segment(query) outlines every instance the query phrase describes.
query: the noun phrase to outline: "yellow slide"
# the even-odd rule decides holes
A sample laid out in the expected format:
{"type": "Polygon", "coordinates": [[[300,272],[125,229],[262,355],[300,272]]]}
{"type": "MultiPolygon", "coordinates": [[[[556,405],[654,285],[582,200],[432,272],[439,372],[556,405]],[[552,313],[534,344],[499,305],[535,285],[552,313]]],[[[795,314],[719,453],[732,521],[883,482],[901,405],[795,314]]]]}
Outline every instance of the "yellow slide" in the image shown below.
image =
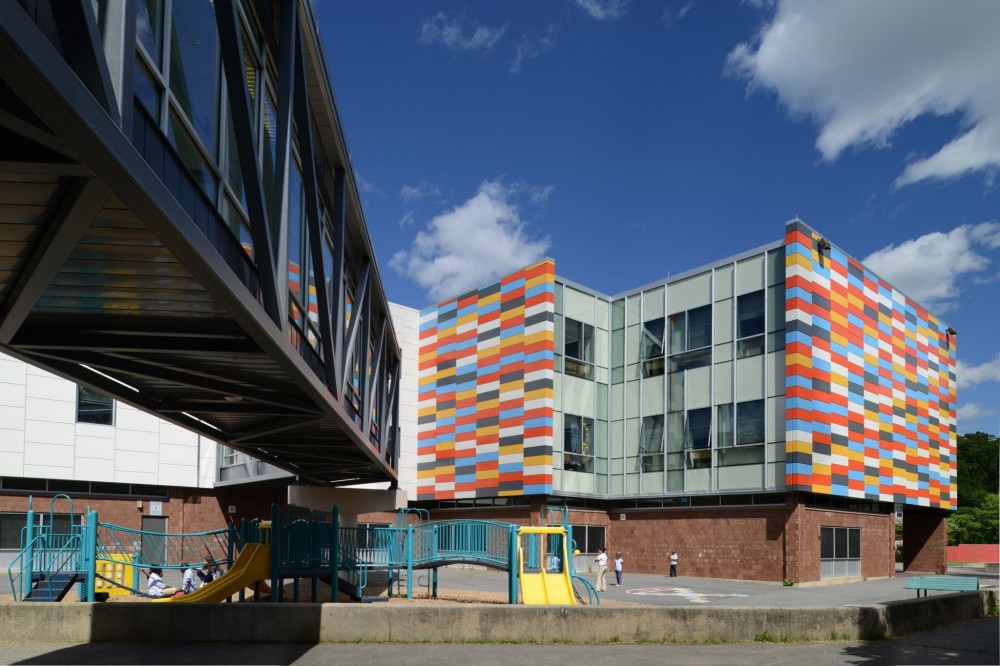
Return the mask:
{"type": "Polygon", "coordinates": [[[224,601],[244,588],[252,586],[255,582],[268,580],[271,575],[271,549],[269,544],[250,543],[244,546],[228,572],[218,579],[203,586],[190,594],[174,597],[157,599],[156,602],[219,602],[224,601]]]}
{"type": "Polygon", "coordinates": [[[518,558],[519,578],[522,603],[526,605],[576,605],[577,602],[573,591],[566,545],[567,540],[565,530],[561,527],[522,527],[518,529],[519,539],[518,558]],[[527,567],[525,561],[525,542],[534,552],[534,557],[529,558],[532,562],[545,563],[545,566],[527,567]],[[546,546],[553,541],[547,535],[560,535],[558,550],[554,552],[546,552],[546,546]],[[535,537],[529,535],[545,535],[535,537]]]}

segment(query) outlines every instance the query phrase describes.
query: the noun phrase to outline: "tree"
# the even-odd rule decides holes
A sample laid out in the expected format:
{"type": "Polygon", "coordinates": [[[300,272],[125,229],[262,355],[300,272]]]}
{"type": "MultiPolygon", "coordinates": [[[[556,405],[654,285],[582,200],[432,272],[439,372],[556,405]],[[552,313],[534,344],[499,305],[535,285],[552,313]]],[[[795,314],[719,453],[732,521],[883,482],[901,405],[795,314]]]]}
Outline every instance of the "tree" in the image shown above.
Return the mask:
{"type": "Polygon", "coordinates": [[[1000,490],[1000,438],[983,432],[978,432],[959,436],[957,444],[957,481],[960,507],[977,507],[987,500],[989,495],[996,495],[1000,490]]]}
{"type": "Polygon", "coordinates": [[[959,545],[963,543],[994,544],[1000,542],[1000,495],[995,493],[985,495],[982,504],[977,507],[963,507],[954,512],[948,519],[948,545],[959,545]]]}

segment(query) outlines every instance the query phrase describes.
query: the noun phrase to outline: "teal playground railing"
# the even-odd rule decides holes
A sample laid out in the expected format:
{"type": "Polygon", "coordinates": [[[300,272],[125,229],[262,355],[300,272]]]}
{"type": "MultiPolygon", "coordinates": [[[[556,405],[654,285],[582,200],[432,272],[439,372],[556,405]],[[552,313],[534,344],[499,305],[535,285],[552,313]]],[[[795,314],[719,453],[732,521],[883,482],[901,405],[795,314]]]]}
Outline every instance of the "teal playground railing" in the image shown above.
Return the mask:
{"type": "Polygon", "coordinates": [[[68,495],[60,494],[51,498],[47,524],[36,525],[36,516],[33,506],[33,498],[29,497],[29,505],[26,525],[20,532],[20,551],[8,567],[8,574],[14,599],[18,601],[30,598],[43,582],[47,586],[60,576],[68,587],[84,572],[85,564],[81,556],[84,532],[83,519],[74,513],[72,500],[68,495]],[[58,500],[64,500],[69,503],[69,525],[57,528],[55,507],[58,500]]]}

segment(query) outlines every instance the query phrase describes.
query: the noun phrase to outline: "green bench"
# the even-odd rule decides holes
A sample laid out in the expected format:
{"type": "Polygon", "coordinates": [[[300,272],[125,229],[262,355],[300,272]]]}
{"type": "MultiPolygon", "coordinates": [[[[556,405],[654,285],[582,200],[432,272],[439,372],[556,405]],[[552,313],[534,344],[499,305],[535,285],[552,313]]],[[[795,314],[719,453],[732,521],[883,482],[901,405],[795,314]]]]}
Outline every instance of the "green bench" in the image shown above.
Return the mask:
{"type": "Polygon", "coordinates": [[[917,589],[917,598],[921,597],[919,590],[923,590],[925,598],[930,590],[955,592],[960,591],[974,591],[979,589],[979,579],[975,577],[949,576],[913,576],[908,579],[905,589],[917,589]]]}

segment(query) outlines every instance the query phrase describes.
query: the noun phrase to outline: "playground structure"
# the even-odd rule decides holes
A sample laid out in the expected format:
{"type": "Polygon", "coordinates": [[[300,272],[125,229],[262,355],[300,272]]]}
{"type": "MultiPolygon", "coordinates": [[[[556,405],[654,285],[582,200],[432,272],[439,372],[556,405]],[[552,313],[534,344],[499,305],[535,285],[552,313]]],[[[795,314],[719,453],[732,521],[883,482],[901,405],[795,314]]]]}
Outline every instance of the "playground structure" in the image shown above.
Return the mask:
{"type": "MultiPolygon", "coordinates": [[[[309,601],[317,601],[319,582],[334,586],[356,601],[379,601],[387,597],[365,595],[373,573],[384,576],[389,596],[405,594],[412,599],[415,581],[436,599],[439,567],[457,564],[471,564],[508,572],[509,603],[540,604],[601,603],[593,584],[576,574],[572,560],[573,544],[564,507],[543,509],[541,527],[477,520],[430,521],[426,510],[400,510],[394,527],[365,528],[341,527],[337,506],[328,513],[272,506],[270,520],[254,519],[216,531],[184,534],[152,533],[99,522],[96,511],[87,510],[82,520],[72,517],[67,533],[54,533],[51,519],[46,526],[36,526],[30,497],[28,519],[21,535],[21,552],[8,569],[15,601],[59,601],[77,584],[79,600],[92,602],[116,594],[144,595],[139,572],[152,566],[178,571],[209,557],[227,569],[225,575],[190,594],[158,601],[181,603],[230,601],[235,594],[243,602],[248,588],[256,601],[268,593],[272,602],[284,601],[286,584],[290,579],[292,601],[302,601],[302,581],[309,581],[309,601]]],[[[73,517],[72,499],[62,494],[51,499],[50,515],[58,499],[67,501],[73,517]]]]}

